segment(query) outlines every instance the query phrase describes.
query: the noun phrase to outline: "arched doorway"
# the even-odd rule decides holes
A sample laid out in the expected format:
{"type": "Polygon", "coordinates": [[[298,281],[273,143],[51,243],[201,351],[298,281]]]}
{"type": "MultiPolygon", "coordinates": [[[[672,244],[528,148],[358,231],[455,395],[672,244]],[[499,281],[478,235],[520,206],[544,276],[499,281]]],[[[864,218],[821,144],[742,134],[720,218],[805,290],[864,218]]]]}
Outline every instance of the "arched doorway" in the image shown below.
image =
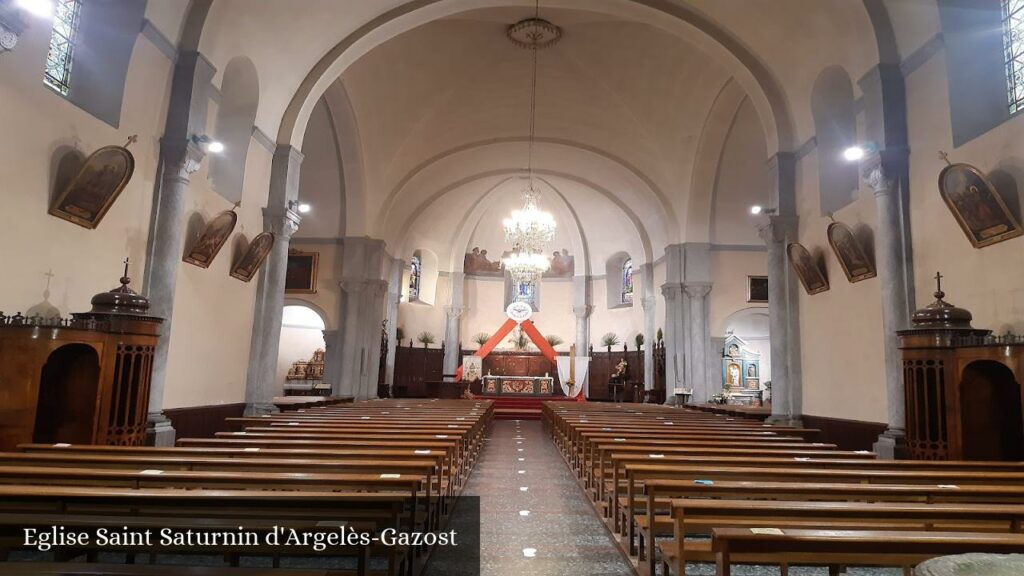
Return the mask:
{"type": "Polygon", "coordinates": [[[324,332],[326,328],[325,321],[320,312],[310,306],[299,304],[286,304],[283,309],[277,373],[275,380],[286,394],[319,395],[330,395],[330,390],[325,388],[326,384],[323,377],[325,344],[324,332]]]}
{"type": "Polygon", "coordinates": [[[33,435],[33,443],[89,443],[93,441],[99,377],[99,359],[95,349],[85,344],[69,344],[52,351],[42,369],[33,435]]]}
{"type": "Polygon", "coordinates": [[[961,419],[963,450],[963,458],[969,460],[1024,460],[1024,422],[1022,418],[1021,389],[1011,370],[1002,363],[986,360],[969,363],[963,371],[960,386],[961,419]]]}

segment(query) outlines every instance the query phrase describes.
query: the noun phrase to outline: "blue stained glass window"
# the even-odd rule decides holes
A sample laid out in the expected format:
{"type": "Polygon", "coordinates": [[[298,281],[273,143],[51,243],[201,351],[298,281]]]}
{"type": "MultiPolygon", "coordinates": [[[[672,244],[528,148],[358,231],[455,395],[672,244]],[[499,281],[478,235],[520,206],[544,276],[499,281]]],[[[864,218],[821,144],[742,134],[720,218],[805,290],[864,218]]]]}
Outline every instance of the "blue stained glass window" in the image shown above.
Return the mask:
{"type": "Polygon", "coordinates": [[[44,73],[44,83],[62,95],[67,95],[69,91],[72,69],[83,0],[56,0],[54,7],[54,15],[51,38],[44,73]]]}
{"type": "Polygon", "coordinates": [[[1012,115],[1024,109],[1024,0],[1002,0],[1003,33],[1007,79],[1009,110],[1012,115]]]}
{"type": "Polygon", "coordinates": [[[634,289],[633,282],[633,264],[631,258],[627,258],[623,263],[622,270],[622,283],[621,302],[625,304],[631,304],[633,301],[633,293],[634,289]]]}
{"type": "Polygon", "coordinates": [[[520,301],[529,303],[536,308],[536,289],[535,285],[523,283],[515,284],[514,301],[520,301]]]}
{"type": "Polygon", "coordinates": [[[417,255],[413,255],[410,261],[410,271],[408,295],[409,301],[413,301],[418,300],[419,296],[421,281],[422,269],[421,258],[417,255]]]}

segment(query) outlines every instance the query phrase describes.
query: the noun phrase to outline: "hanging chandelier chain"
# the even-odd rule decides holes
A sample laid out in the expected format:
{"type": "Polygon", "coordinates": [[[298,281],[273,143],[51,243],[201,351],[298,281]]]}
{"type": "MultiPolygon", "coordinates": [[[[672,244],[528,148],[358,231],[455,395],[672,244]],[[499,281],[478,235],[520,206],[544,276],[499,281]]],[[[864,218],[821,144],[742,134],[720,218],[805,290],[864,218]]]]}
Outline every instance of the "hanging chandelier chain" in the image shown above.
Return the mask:
{"type": "Polygon", "coordinates": [[[538,47],[534,45],[531,49],[532,55],[532,69],[531,98],[528,151],[528,168],[529,186],[532,191],[533,185],[533,153],[535,137],[538,70],[538,47]]]}

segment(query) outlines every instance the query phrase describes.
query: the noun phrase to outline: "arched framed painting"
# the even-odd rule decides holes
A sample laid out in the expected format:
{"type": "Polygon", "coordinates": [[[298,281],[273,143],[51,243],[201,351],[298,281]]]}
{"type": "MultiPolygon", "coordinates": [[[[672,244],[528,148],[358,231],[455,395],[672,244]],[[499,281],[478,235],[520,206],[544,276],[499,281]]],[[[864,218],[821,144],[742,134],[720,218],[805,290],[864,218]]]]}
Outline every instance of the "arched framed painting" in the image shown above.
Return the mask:
{"type": "Polygon", "coordinates": [[[877,276],[875,266],[850,228],[841,222],[832,222],[827,229],[829,243],[841,266],[849,282],[854,283],[877,276]]]}
{"type": "Polygon", "coordinates": [[[237,216],[233,209],[220,213],[207,224],[202,233],[184,257],[184,261],[202,268],[208,268],[232,233],[237,223],[237,216]]]}
{"type": "Polygon", "coordinates": [[[264,232],[254,238],[243,255],[232,269],[230,275],[235,278],[248,283],[256,274],[264,262],[272,247],[275,239],[274,234],[270,232],[264,232]]]}
{"type": "Polygon", "coordinates": [[[817,294],[829,290],[829,284],[827,279],[818,266],[813,257],[805,247],[798,243],[792,243],[787,246],[787,251],[791,265],[799,278],[806,292],[810,295],[817,294]]]}
{"type": "Polygon", "coordinates": [[[1024,233],[1020,223],[1007,206],[992,184],[980,170],[968,164],[951,164],[942,170],[939,176],[939,185],[940,193],[954,217],[974,247],[980,248],[1020,236],[1024,233]]]}
{"type": "Polygon", "coordinates": [[[49,208],[49,214],[89,229],[95,229],[128,183],[134,171],[134,157],[124,146],[107,146],[97,150],[86,159],[71,182],[60,194],[55,197],[49,208]]]}

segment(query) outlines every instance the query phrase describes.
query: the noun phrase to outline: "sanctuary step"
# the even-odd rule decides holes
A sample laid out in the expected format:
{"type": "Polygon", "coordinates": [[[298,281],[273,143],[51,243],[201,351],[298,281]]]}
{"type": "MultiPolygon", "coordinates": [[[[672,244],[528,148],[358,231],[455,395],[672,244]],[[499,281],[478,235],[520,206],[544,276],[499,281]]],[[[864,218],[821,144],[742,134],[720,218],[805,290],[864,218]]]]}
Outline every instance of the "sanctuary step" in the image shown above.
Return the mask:
{"type": "Polygon", "coordinates": [[[477,399],[493,401],[495,419],[504,420],[541,420],[543,402],[560,401],[574,402],[574,400],[561,396],[555,397],[550,396],[524,397],[476,396],[477,399]]]}

